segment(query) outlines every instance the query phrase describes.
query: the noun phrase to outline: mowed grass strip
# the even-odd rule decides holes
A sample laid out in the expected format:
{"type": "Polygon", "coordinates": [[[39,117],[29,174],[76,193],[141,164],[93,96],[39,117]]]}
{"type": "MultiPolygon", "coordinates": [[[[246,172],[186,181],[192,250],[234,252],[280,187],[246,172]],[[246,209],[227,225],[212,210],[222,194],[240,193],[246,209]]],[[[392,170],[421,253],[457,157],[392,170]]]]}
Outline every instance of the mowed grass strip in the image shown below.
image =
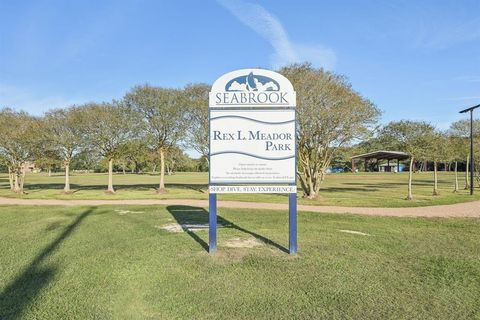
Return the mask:
{"type": "Polygon", "coordinates": [[[463,319],[480,317],[480,240],[478,219],[431,219],[374,217],[299,213],[299,254],[293,257],[285,253],[288,242],[288,214],[282,211],[219,210],[218,251],[213,257],[207,253],[208,231],[201,226],[207,223],[207,212],[201,208],[182,206],[103,206],[93,207],[0,207],[0,319],[280,319],[352,318],[357,319],[411,318],[420,319],[463,319]],[[192,229],[171,228],[179,224],[192,229]]]}
{"type": "MultiPolygon", "coordinates": [[[[301,189],[298,194],[300,204],[315,205],[349,206],[370,207],[406,207],[451,204],[475,200],[480,200],[480,191],[473,197],[469,195],[469,191],[464,189],[464,173],[459,173],[460,189],[458,193],[453,193],[454,177],[453,172],[439,172],[439,196],[433,196],[433,172],[428,172],[414,173],[414,201],[406,201],[408,173],[353,173],[329,174],[323,184],[318,198],[311,200],[301,198],[302,194],[301,189]]],[[[107,174],[91,174],[73,173],[71,178],[73,194],[63,194],[64,180],[63,174],[59,173],[49,177],[43,173],[26,175],[25,194],[19,195],[10,192],[6,175],[0,175],[0,197],[13,197],[53,199],[208,199],[208,173],[189,173],[179,172],[166,177],[168,193],[157,194],[159,176],[155,174],[116,174],[114,178],[115,194],[105,194],[107,178],[107,174]]],[[[226,194],[218,196],[220,200],[231,200],[265,202],[275,203],[280,202],[288,203],[288,196],[280,194],[226,194]]]]}

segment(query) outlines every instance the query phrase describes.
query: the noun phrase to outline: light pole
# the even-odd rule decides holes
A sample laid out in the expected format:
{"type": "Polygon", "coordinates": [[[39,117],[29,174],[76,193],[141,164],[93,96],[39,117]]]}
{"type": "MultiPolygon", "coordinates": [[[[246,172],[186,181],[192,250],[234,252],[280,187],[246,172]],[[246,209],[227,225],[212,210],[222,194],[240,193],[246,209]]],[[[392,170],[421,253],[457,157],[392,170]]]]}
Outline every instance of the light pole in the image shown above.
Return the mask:
{"type": "Polygon", "coordinates": [[[474,186],[473,178],[474,180],[474,159],[473,138],[473,110],[480,107],[480,104],[477,105],[460,111],[460,113],[463,113],[470,112],[470,195],[473,195],[474,190],[473,186],[474,186]]]}

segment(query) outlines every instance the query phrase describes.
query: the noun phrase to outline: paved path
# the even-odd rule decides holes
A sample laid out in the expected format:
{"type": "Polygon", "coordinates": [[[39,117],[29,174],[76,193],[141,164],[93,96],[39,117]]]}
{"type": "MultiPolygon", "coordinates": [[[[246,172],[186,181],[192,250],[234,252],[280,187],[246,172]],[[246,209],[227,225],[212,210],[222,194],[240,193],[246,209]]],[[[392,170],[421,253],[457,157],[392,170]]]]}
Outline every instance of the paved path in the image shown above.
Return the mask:
{"type": "MultiPolygon", "coordinates": [[[[469,202],[449,205],[406,208],[376,208],[354,207],[320,206],[298,205],[298,211],[304,211],[326,213],[348,213],[366,215],[408,217],[480,217],[480,201],[469,202]]],[[[67,200],[45,199],[29,199],[7,198],[0,198],[0,205],[32,205],[77,206],[118,205],[185,205],[203,207],[208,207],[208,200],[203,200],[180,199],[158,200],[152,199],[130,200],[67,200]]],[[[233,201],[218,201],[217,207],[230,208],[265,209],[288,210],[288,204],[247,202],[233,201]]]]}

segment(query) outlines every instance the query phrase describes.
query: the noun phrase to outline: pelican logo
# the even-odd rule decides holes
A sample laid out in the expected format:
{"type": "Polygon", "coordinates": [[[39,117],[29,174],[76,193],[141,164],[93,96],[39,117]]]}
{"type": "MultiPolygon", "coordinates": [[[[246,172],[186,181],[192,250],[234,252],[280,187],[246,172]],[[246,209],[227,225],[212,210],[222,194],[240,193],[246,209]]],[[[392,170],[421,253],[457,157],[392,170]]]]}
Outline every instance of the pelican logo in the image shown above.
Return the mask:
{"type": "Polygon", "coordinates": [[[233,79],[228,82],[225,87],[225,91],[233,92],[256,91],[260,92],[265,91],[279,91],[280,89],[278,82],[266,76],[254,75],[252,71],[248,75],[240,76],[233,79]]]}

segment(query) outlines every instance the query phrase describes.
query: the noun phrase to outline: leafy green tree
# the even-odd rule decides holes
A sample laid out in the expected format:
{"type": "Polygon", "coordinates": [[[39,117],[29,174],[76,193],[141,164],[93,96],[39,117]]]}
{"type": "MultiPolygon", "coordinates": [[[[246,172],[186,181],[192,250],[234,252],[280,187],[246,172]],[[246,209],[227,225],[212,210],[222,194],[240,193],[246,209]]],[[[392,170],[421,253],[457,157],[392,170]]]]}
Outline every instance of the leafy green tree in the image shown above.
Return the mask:
{"type": "MultiPolygon", "coordinates": [[[[11,167],[7,157],[1,151],[0,154],[0,166],[3,173],[4,169],[6,171],[8,171],[8,176],[10,188],[11,191],[13,191],[13,176],[11,172],[11,167]]],[[[0,122],[1,124],[1,119],[0,122]]]]}
{"type": "Polygon", "coordinates": [[[132,173],[134,172],[138,173],[140,169],[146,166],[150,159],[152,152],[148,147],[147,143],[142,139],[134,139],[128,141],[120,147],[121,153],[120,151],[118,161],[122,167],[124,173],[127,167],[131,168],[132,173]]]}
{"type": "Polygon", "coordinates": [[[430,158],[433,162],[434,174],[434,182],[433,195],[439,195],[438,184],[438,162],[447,162],[451,157],[450,153],[451,151],[450,141],[444,132],[437,131],[430,134],[427,138],[430,138],[430,150],[429,154],[430,158]]]}
{"type": "Polygon", "coordinates": [[[145,131],[145,138],[148,142],[151,148],[160,154],[160,180],[158,192],[161,193],[166,192],[164,180],[165,176],[165,154],[180,141],[185,138],[187,129],[189,124],[186,112],[184,96],[180,90],[154,87],[147,85],[134,87],[125,97],[124,100],[131,110],[139,114],[143,120],[145,131]]]}
{"type": "Polygon", "coordinates": [[[71,193],[70,184],[70,165],[74,156],[79,153],[85,144],[86,137],[84,116],[85,118],[84,109],[74,106],[66,109],[56,109],[46,112],[44,119],[44,129],[46,144],[46,149],[54,152],[62,160],[65,170],[65,180],[64,193],[71,193]]]}
{"type": "Polygon", "coordinates": [[[170,175],[178,168],[188,166],[190,158],[186,155],[184,151],[178,147],[172,147],[166,158],[166,164],[167,174],[170,175]]]}
{"type": "Polygon", "coordinates": [[[51,176],[52,169],[59,167],[60,167],[61,163],[62,163],[62,159],[60,159],[57,153],[50,150],[42,147],[43,148],[36,148],[35,155],[34,154],[35,162],[35,166],[43,171],[43,170],[47,170],[48,176],[51,176]]]}
{"type": "MultiPolygon", "coordinates": [[[[466,163],[465,178],[465,185],[464,189],[469,189],[470,185],[469,177],[470,161],[470,139],[469,141],[470,133],[470,120],[459,120],[451,124],[449,130],[449,134],[457,138],[457,151],[461,157],[462,156],[466,163]]],[[[476,119],[473,123],[473,133],[476,146],[480,146],[480,120],[476,119]]]]}
{"type": "Polygon", "coordinates": [[[206,157],[208,160],[209,150],[209,96],[210,86],[206,84],[193,84],[186,86],[183,92],[185,96],[185,100],[187,105],[187,116],[188,124],[186,142],[186,146],[198,152],[202,156],[206,157]]]}
{"type": "Polygon", "coordinates": [[[86,147],[82,149],[79,153],[74,156],[70,165],[72,170],[88,171],[95,171],[99,170],[100,163],[101,157],[92,147],[88,145],[88,141],[86,139],[86,147]]]}
{"type": "Polygon", "coordinates": [[[36,143],[38,128],[38,120],[31,116],[27,113],[22,111],[18,111],[8,108],[0,109],[0,153],[7,165],[9,174],[10,190],[16,193],[23,193],[25,174],[25,168],[26,163],[33,160],[34,150],[36,143]]]}
{"type": "Polygon", "coordinates": [[[138,133],[138,129],[137,124],[139,121],[133,113],[121,103],[116,100],[111,103],[91,103],[82,107],[82,117],[84,122],[86,135],[86,140],[89,145],[108,161],[108,185],[107,192],[114,193],[113,180],[113,161],[118,157],[121,150],[121,146],[131,139],[134,139],[138,133]]]}
{"type": "Polygon", "coordinates": [[[297,93],[298,146],[299,170],[298,174],[304,193],[304,197],[311,198],[317,197],[321,183],[324,179],[331,162],[339,148],[346,146],[352,142],[364,139],[369,136],[380,114],[379,109],[370,101],[353,90],[351,86],[344,77],[320,69],[316,69],[308,64],[296,65],[282,68],[279,72],[290,80],[297,93]]]}
{"type": "Polygon", "coordinates": [[[434,128],[431,124],[424,122],[420,122],[406,120],[391,122],[381,129],[380,133],[380,137],[391,150],[396,150],[405,152],[410,155],[408,189],[407,200],[413,200],[412,186],[414,163],[416,159],[423,159],[427,157],[431,150],[432,137],[434,134],[434,128]]]}
{"type": "Polygon", "coordinates": [[[465,141],[465,137],[458,136],[453,132],[449,131],[447,137],[448,141],[449,155],[449,160],[454,162],[454,173],[455,179],[453,192],[455,193],[459,191],[458,168],[458,162],[465,160],[468,154],[465,141]]]}

